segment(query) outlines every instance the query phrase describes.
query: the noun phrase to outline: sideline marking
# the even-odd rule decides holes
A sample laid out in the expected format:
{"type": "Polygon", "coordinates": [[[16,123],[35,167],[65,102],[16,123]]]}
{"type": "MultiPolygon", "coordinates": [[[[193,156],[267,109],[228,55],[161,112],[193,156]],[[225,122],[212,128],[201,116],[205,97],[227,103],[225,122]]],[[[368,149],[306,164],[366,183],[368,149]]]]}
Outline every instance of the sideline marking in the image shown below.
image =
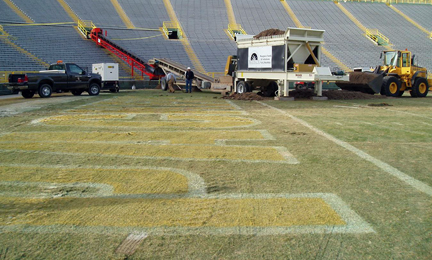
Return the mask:
{"type": "Polygon", "coordinates": [[[432,197],[432,188],[426,184],[406,174],[384,162],[380,160],[375,158],[363,151],[321,130],[311,125],[305,121],[290,114],[282,110],[267,104],[259,101],[254,101],[264,106],[277,111],[287,116],[313,131],[318,134],[326,138],[344,148],[352,152],[358,156],[372,163],[384,171],[404,182],[414,188],[432,197]]]}

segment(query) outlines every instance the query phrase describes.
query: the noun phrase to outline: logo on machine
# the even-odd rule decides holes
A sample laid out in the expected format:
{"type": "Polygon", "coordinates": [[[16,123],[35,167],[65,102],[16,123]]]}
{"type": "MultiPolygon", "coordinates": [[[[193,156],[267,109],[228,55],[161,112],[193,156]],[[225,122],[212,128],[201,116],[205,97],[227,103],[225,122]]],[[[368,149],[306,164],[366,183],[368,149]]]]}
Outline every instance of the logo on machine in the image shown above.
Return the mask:
{"type": "Polygon", "coordinates": [[[272,66],[272,46],[265,46],[261,47],[249,47],[248,51],[249,53],[248,68],[271,68],[272,66]]]}
{"type": "Polygon", "coordinates": [[[255,53],[254,52],[251,56],[250,60],[253,61],[258,61],[258,55],[255,53]]]}

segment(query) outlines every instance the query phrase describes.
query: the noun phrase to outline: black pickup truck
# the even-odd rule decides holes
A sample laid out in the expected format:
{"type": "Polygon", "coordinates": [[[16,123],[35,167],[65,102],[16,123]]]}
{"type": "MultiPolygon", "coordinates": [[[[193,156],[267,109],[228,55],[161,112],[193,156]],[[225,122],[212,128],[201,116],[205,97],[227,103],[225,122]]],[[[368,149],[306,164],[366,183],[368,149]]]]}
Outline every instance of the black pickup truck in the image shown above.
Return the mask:
{"type": "Polygon", "coordinates": [[[21,91],[23,98],[32,98],[36,92],[42,98],[50,97],[53,92],[66,92],[70,91],[73,95],[81,95],[85,90],[91,95],[98,95],[101,87],[101,76],[97,74],[88,73],[77,65],[72,63],[66,63],[59,62],[49,66],[48,70],[37,73],[19,74],[10,74],[8,88],[14,91],[21,91]]]}

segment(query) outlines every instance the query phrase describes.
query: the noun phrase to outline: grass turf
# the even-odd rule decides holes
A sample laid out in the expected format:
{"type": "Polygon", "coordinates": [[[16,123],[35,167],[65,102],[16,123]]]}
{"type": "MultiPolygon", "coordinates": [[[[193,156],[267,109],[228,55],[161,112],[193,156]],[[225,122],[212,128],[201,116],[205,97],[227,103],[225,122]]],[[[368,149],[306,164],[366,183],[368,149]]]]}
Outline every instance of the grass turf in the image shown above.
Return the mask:
{"type": "MultiPolygon", "coordinates": [[[[163,235],[147,237],[130,258],[224,258],[353,259],[430,259],[432,244],[432,201],[430,197],[320,135],[289,117],[281,115],[255,102],[233,101],[241,110],[209,93],[195,93],[191,96],[178,93],[167,96],[158,91],[145,90],[105,95],[58,105],[53,105],[7,117],[0,118],[0,141],[10,142],[8,133],[25,136],[46,148],[55,153],[26,152],[25,143],[7,143],[13,151],[0,151],[2,175],[0,181],[23,181],[18,177],[26,173],[28,182],[42,179],[49,180],[60,178],[68,182],[83,182],[97,175],[100,182],[112,179],[124,187],[122,193],[137,190],[139,186],[138,177],[136,188],[126,189],[128,181],[126,172],[118,171],[107,172],[106,176],[95,173],[87,175],[80,170],[68,174],[63,171],[41,172],[36,170],[17,174],[16,169],[23,165],[67,167],[167,167],[190,171],[202,177],[205,182],[207,194],[225,194],[332,193],[338,196],[355,212],[374,228],[375,233],[356,234],[346,233],[318,233],[259,236],[243,235],[163,235]],[[228,111],[243,112],[234,116],[260,123],[239,128],[246,131],[267,130],[275,140],[246,140],[242,138],[226,139],[226,145],[255,147],[249,154],[255,158],[267,158],[269,146],[284,146],[300,163],[295,165],[261,162],[221,161],[174,161],[161,158],[141,158],[137,157],[117,158],[98,156],[106,151],[117,150],[114,138],[109,127],[96,128],[88,125],[56,125],[30,124],[35,119],[72,114],[74,110],[81,109],[83,113],[100,114],[102,121],[106,112],[123,113],[136,112],[141,104],[148,104],[139,110],[168,115],[183,112],[190,116],[201,115],[203,111],[223,115],[228,111]],[[62,143],[50,143],[55,132],[71,132],[75,134],[101,131],[103,144],[91,144],[97,153],[80,152],[81,140],[72,138],[66,144],[71,143],[77,147],[75,155],[56,153],[69,146],[62,143]],[[116,110],[113,105],[123,106],[116,110]],[[38,137],[34,132],[42,132],[38,137]]],[[[432,98],[416,99],[409,98],[385,99],[392,107],[369,107],[368,103],[380,103],[380,100],[331,101],[319,102],[305,101],[285,102],[265,101],[270,105],[278,108],[366,152],[372,156],[425,183],[432,187],[430,176],[432,152],[430,148],[432,117],[432,98]]],[[[54,259],[65,258],[124,259],[114,251],[127,236],[127,232],[115,230],[106,225],[95,231],[89,226],[88,232],[68,232],[52,230],[22,231],[3,230],[0,234],[0,254],[9,258],[54,259]]],[[[80,198],[46,199],[41,203],[34,203],[14,197],[0,197],[2,226],[7,226],[19,219],[29,220],[36,225],[66,211],[73,211],[77,218],[85,214],[89,220],[99,212],[111,211],[102,205],[86,207],[94,202],[80,198]],[[64,200],[71,203],[56,203],[64,200]]],[[[243,207],[212,202],[205,206],[187,200],[182,205],[197,209],[185,212],[183,217],[172,215],[184,221],[190,221],[211,216],[211,210],[232,220],[243,207]]],[[[107,222],[127,223],[129,211],[137,209],[133,201],[124,201],[124,214],[118,213],[106,217],[107,222]]],[[[215,140],[209,127],[209,142],[202,141],[207,153],[200,151],[195,157],[210,156],[215,140]]],[[[217,117],[208,117],[210,123],[221,126],[234,122],[217,122],[217,117]]],[[[142,132],[146,135],[147,129],[129,129],[126,124],[124,132],[142,132]]],[[[267,210],[257,224],[268,221],[271,210],[267,210]]],[[[189,144],[187,140],[167,135],[167,139],[189,144]]],[[[187,132],[186,128],[175,125],[168,130],[187,132]]],[[[153,131],[163,134],[168,129],[159,125],[153,131]]],[[[250,210],[262,208],[258,205],[246,208],[247,214],[254,214],[250,210]]],[[[175,118],[187,125],[187,115],[175,118]]],[[[289,213],[299,217],[301,211],[294,210],[289,213]]],[[[169,185],[165,177],[157,183],[169,185]]],[[[142,188],[148,187],[144,180],[142,188]]],[[[205,140],[202,135],[196,139],[205,140]]],[[[270,209],[278,208],[269,204],[270,209]]],[[[260,132],[250,132],[251,136],[260,132]]],[[[166,216],[163,210],[160,216],[166,216]]]]}

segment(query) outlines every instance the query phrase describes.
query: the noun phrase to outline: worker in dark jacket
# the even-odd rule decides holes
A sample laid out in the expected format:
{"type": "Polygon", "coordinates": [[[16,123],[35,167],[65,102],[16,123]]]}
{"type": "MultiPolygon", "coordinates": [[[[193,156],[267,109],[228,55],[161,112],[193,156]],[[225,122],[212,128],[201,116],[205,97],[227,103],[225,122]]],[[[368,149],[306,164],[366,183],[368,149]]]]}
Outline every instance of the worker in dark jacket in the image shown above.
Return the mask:
{"type": "Polygon", "coordinates": [[[190,67],[188,67],[186,73],[185,72],[186,86],[186,93],[192,93],[192,81],[194,78],[194,74],[190,67]]]}

